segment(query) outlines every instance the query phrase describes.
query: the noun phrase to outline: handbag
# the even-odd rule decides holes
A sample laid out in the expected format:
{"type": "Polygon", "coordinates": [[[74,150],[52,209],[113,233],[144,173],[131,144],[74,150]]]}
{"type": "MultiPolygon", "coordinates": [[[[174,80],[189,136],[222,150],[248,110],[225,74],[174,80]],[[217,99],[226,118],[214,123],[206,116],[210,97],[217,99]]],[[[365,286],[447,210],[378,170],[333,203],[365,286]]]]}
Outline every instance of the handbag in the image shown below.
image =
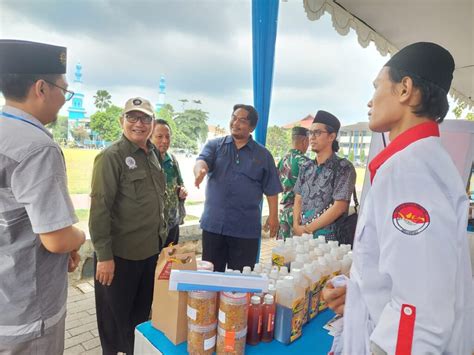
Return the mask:
{"type": "Polygon", "coordinates": [[[354,206],[355,212],[350,215],[341,217],[335,222],[335,227],[334,231],[336,240],[341,244],[349,244],[353,247],[354,238],[357,224],[358,216],[358,211],[359,203],[357,197],[355,186],[352,195],[354,202],[354,206]]]}

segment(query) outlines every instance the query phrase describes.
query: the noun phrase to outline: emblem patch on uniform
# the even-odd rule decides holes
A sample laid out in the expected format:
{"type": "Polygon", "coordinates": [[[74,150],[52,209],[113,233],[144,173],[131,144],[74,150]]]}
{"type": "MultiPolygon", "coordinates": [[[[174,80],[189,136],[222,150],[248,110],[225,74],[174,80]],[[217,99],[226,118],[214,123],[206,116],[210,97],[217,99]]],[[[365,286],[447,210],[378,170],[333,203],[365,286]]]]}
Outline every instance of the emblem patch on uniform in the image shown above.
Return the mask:
{"type": "Polygon", "coordinates": [[[426,209],[417,203],[410,202],[408,203],[404,203],[396,207],[393,212],[392,219],[394,226],[400,231],[405,234],[410,235],[416,235],[422,232],[429,226],[430,222],[430,217],[426,209]]]}
{"type": "Polygon", "coordinates": [[[133,102],[134,105],[138,106],[142,104],[142,100],[138,99],[134,99],[133,102]]]}
{"type": "Polygon", "coordinates": [[[125,158],[125,162],[129,169],[132,170],[136,168],[137,168],[136,162],[134,158],[129,156],[125,158]]]}

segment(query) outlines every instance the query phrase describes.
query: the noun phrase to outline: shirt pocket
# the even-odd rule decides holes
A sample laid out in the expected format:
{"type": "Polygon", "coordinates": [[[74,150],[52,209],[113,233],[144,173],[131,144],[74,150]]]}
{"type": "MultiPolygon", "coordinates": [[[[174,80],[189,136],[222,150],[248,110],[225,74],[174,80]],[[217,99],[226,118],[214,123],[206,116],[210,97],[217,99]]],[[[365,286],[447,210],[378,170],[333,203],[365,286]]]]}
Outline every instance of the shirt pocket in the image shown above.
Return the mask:
{"type": "Polygon", "coordinates": [[[147,175],[145,171],[141,170],[140,171],[136,171],[126,174],[124,182],[124,186],[123,193],[127,196],[134,199],[140,198],[146,196],[149,192],[147,188],[147,178],[146,180],[147,175]]]}

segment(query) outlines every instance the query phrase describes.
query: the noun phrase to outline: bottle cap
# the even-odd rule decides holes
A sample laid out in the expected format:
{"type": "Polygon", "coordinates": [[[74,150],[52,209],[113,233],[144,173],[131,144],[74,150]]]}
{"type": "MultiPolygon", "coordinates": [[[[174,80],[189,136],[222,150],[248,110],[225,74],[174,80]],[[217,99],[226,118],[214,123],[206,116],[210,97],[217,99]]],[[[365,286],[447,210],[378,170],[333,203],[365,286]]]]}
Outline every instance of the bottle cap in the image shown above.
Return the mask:
{"type": "Polygon", "coordinates": [[[274,302],[274,298],[271,294],[267,294],[264,296],[264,300],[265,304],[273,304],[274,302]]]}

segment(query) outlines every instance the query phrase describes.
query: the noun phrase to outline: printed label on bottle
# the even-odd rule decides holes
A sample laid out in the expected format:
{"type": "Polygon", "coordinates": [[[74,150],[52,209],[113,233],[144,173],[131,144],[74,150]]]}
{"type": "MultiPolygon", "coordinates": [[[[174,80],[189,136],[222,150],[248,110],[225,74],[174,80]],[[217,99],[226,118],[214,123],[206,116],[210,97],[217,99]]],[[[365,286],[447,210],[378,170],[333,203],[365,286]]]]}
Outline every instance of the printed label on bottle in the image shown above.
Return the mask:
{"type": "Polygon", "coordinates": [[[258,327],[257,332],[260,336],[261,333],[262,323],[262,315],[259,315],[258,322],[258,327]]]}
{"type": "Polygon", "coordinates": [[[274,327],[274,321],[275,315],[272,313],[270,314],[269,315],[267,326],[267,332],[269,333],[273,331],[274,327]]]}
{"type": "Polygon", "coordinates": [[[290,342],[292,342],[300,337],[302,333],[303,320],[304,314],[303,315],[304,309],[305,298],[301,298],[293,302],[292,309],[292,314],[293,312],[291,326],[290,342]]]}
{"type": "Polygon", "coordinates": [[[320,282],[317,282],[312,284],[310,292],[310,302],[309,315],[310,319],[313,319],[319,312],[320,292],[321,291],[320,282]]]}
{"type": "Polygon", "coordinates": [[[225,334],[224,346],[224,350],[228,352],[233,352],[235,349],[235,332],[233,331],[226,331],[225,334]]]}
{"type": "Polygon", "coordinates": [[[206,351],[210,349],[214,348],[214,347],[216,343],[216,336],[214,335],[213,337],[204,340],[204,350],[206,351]]]}
{"type": "MultiPolygon", "coordinates": [[[[323,310],[327,309],[327,305],[325,301],[321,299],[320,300],[318,308],[319,312],[323,311],[323,310]]],[[[324,288],[330,276],[326,276],[321,279],[321,289],[324,288]]]]}
{"type": "Polygon", "coordinates": [[[310,297],[310,289],[308,286],[305,291],[305,297],[303,319],[303,324],[305,324],[308,322],[309,314],[309,310],[308,312],[309,307],[310,297]]]}
{"type": "Polygon", "coordinates": [[[275,254],[272,254],[272,264],[281,267],[285,265],[285,261],[284,256],[277,254],[273,253],[275,254]]]}
{"type": "Polygon", "coordinates": [[[193,308],[188,305],[187,308],[187,315],[190,319],[195,320],[197,319],[197,310],[193,308]]]}
{"type": "Polygon", "coordinates": [[[223,312],[223,311],[219,309],[218,318],[219,322],[223,323],[224,324],[225,324],[226,318],[225,312],[223,312]]]}

